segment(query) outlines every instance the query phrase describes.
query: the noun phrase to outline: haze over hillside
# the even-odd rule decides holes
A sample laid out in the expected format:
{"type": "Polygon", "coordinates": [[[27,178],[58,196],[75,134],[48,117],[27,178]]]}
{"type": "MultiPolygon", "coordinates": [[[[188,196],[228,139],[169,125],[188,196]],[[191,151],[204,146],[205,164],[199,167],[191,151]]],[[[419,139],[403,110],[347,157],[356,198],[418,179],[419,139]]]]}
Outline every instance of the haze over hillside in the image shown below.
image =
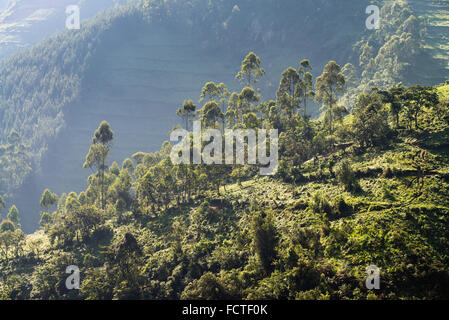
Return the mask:
{"type": "MultiPolygon", "coordinates": [[[[350,107],[358,93],[373,86],[385,87],[400,81],[411,83],[422,81],[428,84],[435,84],[447,78],[447,74],[433,56],[434,50],[427,52],[421,51],[422,35],[417,31],[420,22],[405,2],[387,3],[382,10],[386,18],[380,31],[367,30],[365,26],[366,15],[365,10],[370,1],[304,1],[300,7],[296,1],[263,0],[254,5],[253,1],[217,1],[209,8],[207,1],[198,0],[189,2],[154,2],[143,9],[142,3],[134,7],[123,7],[111,10],[84,24],[81,30],[66,30],[28,50],[23,51],[4,60],[0,67],[0,86],[3,91],[0,101],[0,141],[4,142],[12,129],[16,129],[33,151],[33,172],[13,197],[24,217],[23,226],[28,232],[34,228],[39,218],[37,205],[43,190],[47,187],[58,194],[69,190],[79,191],[83,189],[90,171],[81,167],[90,144],[92,132],[101,120],[107,120],[117,133],[109,161],[122,161],[137,151],[152,152],[158,150],[162,142],[168,140],[170,128],[179,122],[174,113],[186,98],[197,102],[205,79],[226,84],[231,90],[240,91],[242,87],[234,78],[245,55],[253,49],[261,58],[267,75],[259,85],[265,98],[274,98],[281,71],[304,58],[310,59],[315,77],[321,73],[324,65],[332,59],[343,65],[351,62],[355,69],[355,77],[348,80],[349,89],[346,99],[350,107]],[[417,60],[424,65],[435,65],[435,71],[423,73],[421,69],[411,68],[417,60]],[[398,41],[387,41],[393,34],[398,41]]],[[[319,116],[318,109],[313,109],[313,116],[319,116]]]]}
{"type": "Polygon", "coordinates": [[[0,59],[1,59],[22,49],[31,46],[44,38],[64,29],[65,25],[66,15],[65,10],[68,5],[79,5],[81,10],[81,19],[84,20],[93,16],[103,10],[118,4],[121,0],[95,0],[91,1],[81,0],[2,0],[0,3],[0,59]]]}

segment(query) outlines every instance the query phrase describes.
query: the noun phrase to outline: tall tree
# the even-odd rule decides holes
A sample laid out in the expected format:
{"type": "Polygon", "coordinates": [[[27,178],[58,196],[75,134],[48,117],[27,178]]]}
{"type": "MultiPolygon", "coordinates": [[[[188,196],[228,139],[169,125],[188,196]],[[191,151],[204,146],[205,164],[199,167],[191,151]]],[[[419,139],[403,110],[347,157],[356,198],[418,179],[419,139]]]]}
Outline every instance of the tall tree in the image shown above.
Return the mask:
{"type": "Polygon", "coordinates": [[[329,123],[330,132],[333,133],[333,124],[334,120],[342,110],[341,108],[337,107],[338,95],[344,91],[345,84],[345,80],[344,76],[341,71],[341,67],[334,61],[330,61],[325,67],[322,75],[317,78],[315,87],[316,93],[316,101],[319,103],[323,103],[322,109],[325,113],[325,119],[327,119],[329,123]]]}
{"type": "MultiPolygon", "coordinates": [[[[224,83],[221,83],[217,85],[213,82],[209,82],[202,88],[202,92],[200,98],[200,103],[206,99],[210,102],[211,101],[215,101],[219,102],[222,114],[226,114],[227,108],[228,98],[231,94],[224,83]]],[[[225,124],[225,118],[223,117],[221,118],[222,130],[224,130],[225,124]]]]}
{"type": "Polygon", "coordinates": [[[14,223],[16,227],[19,227],[20,223],[19,214],[19,212],[16,206],[14,204],[10,209],[8,213],[7,218],[14,223]]]}
{"type": "Polygon", "coordinates": [[[307,100],[313,100],[315,93],[313,89],[313,77],[310,71],[312,70],[309,60],[305,59],[300,62],[300,66],[298,69],[298,73],[300,77],[302,74],[302,78],[296,86],[295,96],[302,100],[304,106],[303,109],[303,117],[306,118],[307,116],[307,100]]]}
{"type": "Polygon", "coordinates": [[[129,173],[132,174],[134,172],[135,168],[133,161],[129,158],[128,158],[124,160],[122,164],[122,168],[128,170],[129,173]]]}
{"type": "Polygon", "coordinates": [[[436,93],[434,88],[416,85],[410,87],[406,89],[402,96],[404,103],[404,111],[406,116],[409,121],[409,128],[411,129],[413,122],[417,130],[419,127],[418,119],[420,114],[423,110],[423,108],[429,108],[438,104],[439,100],[438,94],[436,93]]]}
{"type": "Polygon", "coordinates": [[[400,113],[401,113],[403,107],[402,102],[402,97],[404,93],[405,88],[400,84],[395,86],[394,86],[385,91],[386,90],[378,90],[377,88],[373,89],[381,96],[383,103],[389,104],[389,110],[391,115],[395,120],[396,128],[399,128],[400,113]]]}
{"type": "Polygon", "coordinates": [[[299,75],[296,69],[290,67],[283,71],[278,89],[276,94],[278,103],[283,111],[290,117],[297,109],[299,103],[298,99],[295,95],[296,87],[300,80],[299,75]]]}
{"type": "Polygon", "coordinates": [[[95,132],[89,152],[86,157],[86,160],[82,168],[86,168],[88,167],[92,169],[95,168],[97,169],[97,176],[100,182],[100,196],[101,206],[103,210],[106,205],[105,173],[107,169],[106,160],[107,156],[112,145],[114,134],[110,127],[109,122],[103,121],[95,132]]]}
{"type": "Polygon", "coordinates": [[[237,124],[240,118],[239,113],[238,106],[239,94],[235,92],[233,92],[230,96],[230,97],[227,103],[229,105],[225,114],[226,124],[228,127],[232,127],[237,124]]]}
{"type": "Polygon", "coordinates": [[[6,208],[6,204],[3,198],[0,196],[0,220],[1,218],[1,211],[5,209],[6,208]]]}
{"type": "Polygon", "coordinates": [[[186,131],[187,130],[189,130],[190,125],[195,113],[196,107],[195,103],[191,100],[185,100],[183,103],[182,108],[178,109],[176,114],[181,117],[184,123],[186,131]]]}
{"type": "Polygon", "coordinates": [[[215,127],[218,120],[223,118],[224,116],[221,111],[219,104],[216,101],[212,100],[205,104],[201,110],[200,111],[200,118],[203,123],[206,127],[215,127]]]}
{"type": "Polygon", "coordinates": [[[253,104],[259,101],[259,97],[256,93],[254,89],[250,87],[244,87],[238,97],[238,111],[241,123],[243,120],[243,115],[249,112],[253,112],[255,108],[253,104]]]}
{"type": "Polygon", "coordinates": [[[49,189],[45,189],[43,193],[40,201],[40,205],[43,209],[47,210],[51,208],[53,206],[57,204],[58,200],[58,198],[56,194],[52,193],[51,192],[49,189]]]}
{"type": "Polygon", "coordinates": [[[276,257],[276,247],[278,240],[278,235],[274,223],[272,214],[270,212],[267,216],[264,212],[256,212],[252,220],[252,230],[251,230],[253,241],[252,246],[254,251],[266,274],[270,274],[273,270],[273,262],[276,257]]]}
{"type": "Polygon", "coordinates": [[[265,74],[265,70],[261,66],[261,60],[254,52],[250,52],[242,62],[241,69],[235,78],[241,81],[241,83],[249,87],[252,87],[252,85],[257,83],[265,74]]]}
{"type": "Polygon", "coordinates": [[[209,101],[216,100],[219,95],[219,89],[217,85],[213,82],[207,82],[202,89],[202,90],[200,98],[200,102],[202,102],[205,100],[209,101]]]}
{"type": "Polygon", "coordinates": [[[382,112],[383,101],[381,95],[374,91],[372,94],[361,93],[358,98],[356,105],[353,111],[352,136],[359,143],[362,148],[375,145],[386,144],[390,131],[387,120],[388,117],[386,112],[382,112]]]}

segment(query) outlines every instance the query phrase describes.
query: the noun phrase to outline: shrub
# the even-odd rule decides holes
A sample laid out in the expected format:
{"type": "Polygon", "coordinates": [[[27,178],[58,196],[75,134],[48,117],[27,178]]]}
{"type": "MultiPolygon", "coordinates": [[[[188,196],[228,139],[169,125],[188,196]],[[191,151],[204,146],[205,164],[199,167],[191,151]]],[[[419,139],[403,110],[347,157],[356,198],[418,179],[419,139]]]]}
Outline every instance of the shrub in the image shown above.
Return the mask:
{"type": "Polygon", "coordinates": [[[393,169],[392,171],[391,167],[385,167],[382,174],[384,178],[392,178],[393,176],[393,169]]]}
{"type": "Polygon", "coordinates": [[[318,193],[313,194],[311,200],[309,204],[309,206],[313,211],[321,213],[332,214],[333,212],[332,207],[328,201],[327,200],[325,195],[321,193],[317,192],[318,193]]]}
{"type": "Polygon", "coordinates": [[[339,183],[343,185],[346,191],[351,191],[349,192],[358,191],[360,188],[359,183],[353,170],[348,160],[343,160],[336,166],[335,173],[336,177],[339,183]]]}
{"type": "Polygon", "coordinates": [[[208,273],[203,274],[199,280],[193,280],[193,282],[189,283],[182,293],[181,299],[186,300],[220,300],[228,298],[228,295],[223,285],[217,277],[213,273],[208,272],[208,273]]]}
{"type": "Polygon", "coordinates": [[[335,214],[336,214],[339,216],[344,217],[349,215],[353,213],[352,207],[347,204],[342,196],[340,196],[335,200],[334,205],[335,214]]]}

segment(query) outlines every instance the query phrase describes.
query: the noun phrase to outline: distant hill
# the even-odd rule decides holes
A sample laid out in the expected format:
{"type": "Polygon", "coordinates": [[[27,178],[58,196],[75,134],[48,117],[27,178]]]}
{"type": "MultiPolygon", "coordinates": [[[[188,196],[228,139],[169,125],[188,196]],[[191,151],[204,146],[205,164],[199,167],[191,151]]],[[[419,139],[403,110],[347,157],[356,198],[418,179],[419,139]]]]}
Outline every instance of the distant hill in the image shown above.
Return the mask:
{"type": "Polygon", "coordinates": [[[65,10],[68,5],[79,5],[81,10],[81,19],[84,20],[90,18],[99,12],[120,2],[119,0],[97,0],[93,1],[79,0],[60,0],[56,1],[52,0],[2,0],[0,4],[0,59],[12,54],[22,49],[33,45],[46,37],[63,30],[65,26],[66,15],[65,10]]]}

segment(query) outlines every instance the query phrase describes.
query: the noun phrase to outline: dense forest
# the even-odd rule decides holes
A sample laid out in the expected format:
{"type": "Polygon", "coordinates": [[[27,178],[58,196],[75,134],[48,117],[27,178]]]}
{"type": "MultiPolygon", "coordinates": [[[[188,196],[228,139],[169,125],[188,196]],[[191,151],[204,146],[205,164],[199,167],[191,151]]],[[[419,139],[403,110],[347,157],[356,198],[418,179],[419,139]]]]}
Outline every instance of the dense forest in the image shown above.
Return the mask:
{"type": "MultiPolygon", "coordinates": [[[[52,299],[295,299],[299,300],[394,299],[449,299],[449,73],[443,57],[435,59],[436,49],[429,49],[426,17],[415,15],[414,1],[375,1],[385,19],[379,30],[364,30],[365,4],[358,0],[332,1],[303,0],[298,14],[298,0],[269,0],[213,1],[143,0],[111,10],[83,23],[79,32],[64,31],[0,62],[0,300],[52,299]],[[279,161],[274,176],[260,176],[261,164],[173,163],[174,141],[168,141],[171,132],[182,128],[192,131],[194,121],[201,123],[202,130],[254,132],[276,129],[278,152],[279,161]],[[121,135],[126,125],[113,125],[117,117],[132,124],[145,116],[135,110],[146,110],[153,122],[142,122],[146,129],[159,128],[156,108],[139,109],[132,103],[151,93],[149,82],[136,89],[111,91],[143,78],[169,84],[176,76],[193,86],[180,88],[156,86],[160,99],[173,106],[163,110],[171,121],[156,152],[148,152],[143,131],[126,140],[121,135]],[[28,191],[18,198],[20,191],[46,164],[69,182],[82,171],[88,177],[81,191],[78,185],[62,190],[46,187],[30,209],[21,210],[22,203],[14,200],[33,197],[28,191]],[[147,53],[161,48],[148,42],[163,40],[144,33],[157,30],[165,37],[167,30],[180,34],[174,42],[185,36],[194,45],[177,44],[174,51],[164,49],[174,44],[165,42],[155,64],[166,71],[154,70],[154,64],[135,64],[142,56],[133,57],[127,47],[147,53]],[[212,56],[226,61],[214,73],[185,66],[198,53],[203,61],[212,56]],[[370,290],[366,287],[367,267],[376,266],[380,269],[380,289],[370,290]],[[67,268],[75,266],[80,269],[80,288],[69,289],[67,268]],[[96,123],[85,140],[74,129],[78,124],[90,129],[84,120],[96,123]],[[59,153],[48,153],[57,139],[61,139],[59,153]],[[56,155],[65,166],[57,169],[51,158],[56,155]],[[76,116],[95,106],[93,113],[76,116]],[[133,99],[118,99],[132,92],[133,99]],[[191,93],[200,77],[202,85],[191,93]],[[123,113],[113,114],[115,104],[123,113]]],[[[194,155],[211,149],[195,149],[194,134],[189,132],[186,142],[194,155]]],[[[243,157],[248,160],[253,150],[248,146],[243,157]]]]}
{"type": "MultiPolygon", "coordinates": [[[[449,84],[435,87],[395,85],[385,90],[374,87],[358,96],[352,111],[337,102],[345,90],[346,79],[339,64],[329,61],[319,77],[312,78],[310,61],[298,59],[298,64],[287,68],[280,76],[279,86],[274,99],[264,101],[257,82],[265,75],[264,62],[251,51],[244,60],[236,77],[241,81],[241,89],[231,93],[223,83],[208,82],[198,94],[200,105],[187,98],[177,113],[188,128],[194,119],[201,121],[203,128],[252,130],[279,129],[279,168],[275,176],[260,177],[256,165],[173,164],[170,157],[172,145],[166,141],[157,153],[136,152],[120,164],[116,162],[108,163],[108,155],[114,144],[115,133],[108,122],[102,121],[93,135],[90,148],[86,152],[84,168],[91,171],[85,192],[57,195],[46,189],[41,198],[40,230],[26,237],[20,227],[20,212],[13,205],[0,224],[0,298],[7,299],[397,299],[407,298],[430,299],[448,298],[449,180],[449,84]],[[381,290],[370,291],[365,288],[366,267],[377,265],[381,271],[381,290]],[[66,268],[73,264],[81,269],[81,290],[68,290],[66,286],[66,268]],[[321,105],[322,116],[312,120],[306,108],[312,99],[321,105]]],[[[3,151],[26,154],[26,149],[16,134],[11,136],[3,151]]],[[[1,209],[5,209],[5,202],[0,200],[1,209]]]]}

